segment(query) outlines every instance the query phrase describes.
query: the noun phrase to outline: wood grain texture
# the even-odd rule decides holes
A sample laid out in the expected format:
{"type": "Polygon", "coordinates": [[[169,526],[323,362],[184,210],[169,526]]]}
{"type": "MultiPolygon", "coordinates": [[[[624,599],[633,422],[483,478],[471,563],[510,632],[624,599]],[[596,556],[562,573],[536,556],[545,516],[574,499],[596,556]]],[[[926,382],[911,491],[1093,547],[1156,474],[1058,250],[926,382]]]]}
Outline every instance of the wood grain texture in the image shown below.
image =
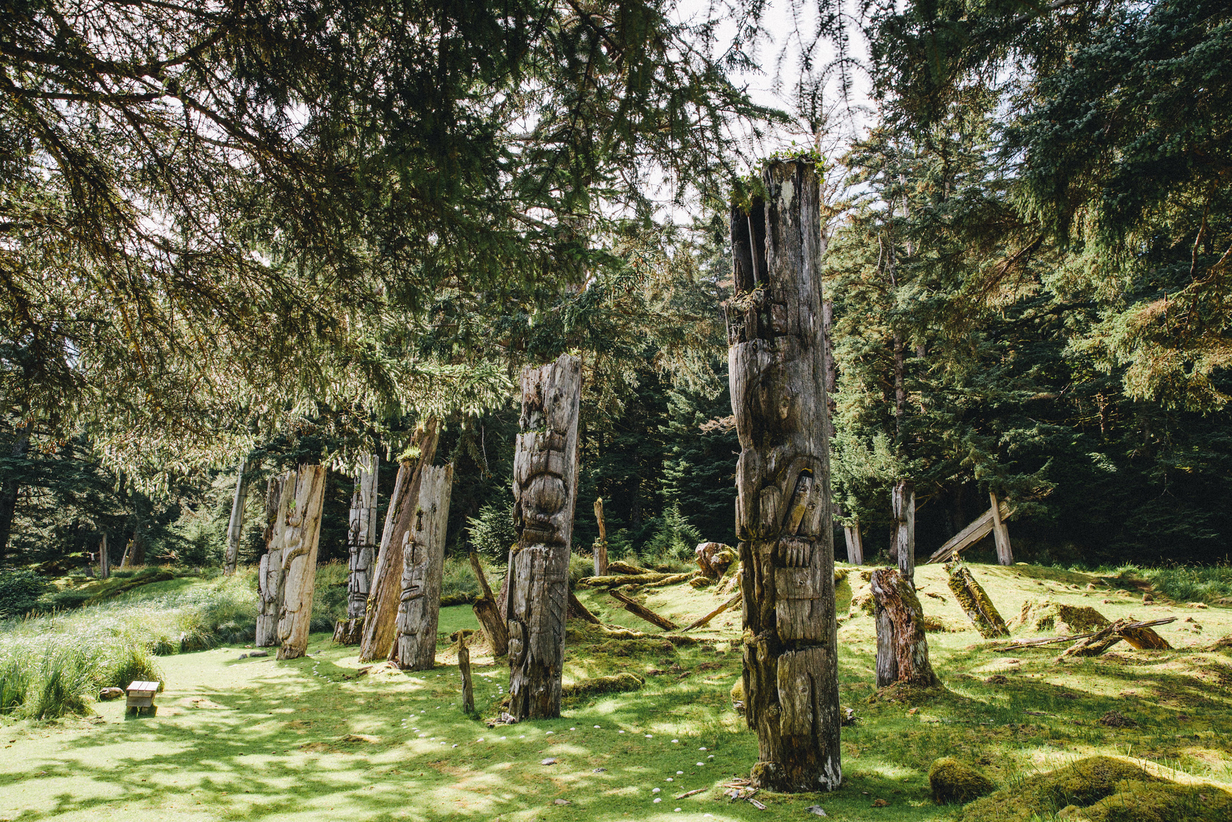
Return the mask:
{"type": "Polygon", "coordinates": [[[294,659],[303,656],[307,649],[314,595],[319,536],[325,490],[326,469],[320,465],[306,465],[285,475],[277,525],[284,530],[282,543],[283,595],[278,624],[278,659],[294,659]]]}
{"type": "Polygon", "coordinates": [[[390,651],[389,660],[404,670],[428,670],[434,666],[442,580],[444,550],[453,472],[452,465],[442,466],[425,466],[422,470],[414,518],[403,538],[403,564],[399,605],[396,620],[397,637],[390,651]]]}
{"type": "Polygon", "coordinates": [[[877,686],[882,687],[897,683],[921,687],[932,687],[940,683],[930,663],[922,609],[912,582],[897,569],[882,568],[873,572],[870,583],[875,605],[874,614],[877,626],[877,686]]]}
{"type": "Polygon", "coordinates": [[[369,454],[362,462],[356,481],[349,516],[348,539],[349,568],[348,583],[348,620],[363,619],[371,586],[372,567],[377,553],[378,526],[377,519],[378,496],[377,489],[379,458],[378,454],[369,454]]]}
{"type": "Polygon", "coordinates": [[[284,493],[293,493],[293,487],[287,489],[285,473],[270,477],[267,484],[265,503],[265,533],[266,551],[260,560],[258,578],[259,605],[254,646],[259,647],[271,647],[277,644],[277,627],[283,596],[284,571],[282,562],[284,529],[279,526],[279,511],[285,504],[282,498],[284,493]]]}
{"type": "Polygon", "coordinates": [[[813,164],[803,161],[769,163],[763,175],[766,200],[755,200],[749,212],[733,209],[731,226],[736,296],[726,304],[731,400],[741,452],[737,466],[737,529],[744,626],[744,683],[747,721],[759,736],[759,760],[751,775],[758,786],[785,791],[834,790],[841,782],[832,534],[829,492],[828,421],[820,264],[824,246],[820,222],[819,184],[813,164]]]}

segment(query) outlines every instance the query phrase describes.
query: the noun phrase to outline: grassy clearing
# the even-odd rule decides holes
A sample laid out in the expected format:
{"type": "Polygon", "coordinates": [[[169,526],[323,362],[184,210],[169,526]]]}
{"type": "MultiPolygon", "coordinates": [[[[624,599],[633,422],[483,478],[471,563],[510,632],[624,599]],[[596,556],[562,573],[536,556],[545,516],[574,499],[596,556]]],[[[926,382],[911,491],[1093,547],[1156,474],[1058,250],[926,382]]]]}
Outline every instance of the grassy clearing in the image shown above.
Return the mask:
{"type": "MultiPolygon", "coordinates": [[[[629,671],[646,679],[644,688],[632,693],[583,696],[566,701],[563,719],[491,729],[461,713],[454,651],[442,640],[435,671],[410,674],[356,663],[353,649],[333,646],[325,634],[314,635],[309,658],[283,663],[270,659],[241,659],[238,644],[158,658],[167,686],[155,718],[125,721],[117,703],[95,704],[96,715],[53,722],[6,721],[0,739],[0,815],[15,820],[95,820],[147,816],[165,819],[436,820],[805,819],[815,804],[836,820],[940,820],[956,818],[958,807],[933,805],[927,780],[929,765],[945,754],[977,767],[1010,793],[1027,780],[1092,754],[1149,759],[1159,769],[1209,787],[1232,782],[1232,653],[1207,648],[1232,631],[1232,610],[1142,603],[1142,592],[1102,585],[1099,576],[1046,569],[973,566],[973,572],[1008,619],[1032,598],[1093,606],[1109,617],[1178,615],[1181,619],[1159,630],[1177,650],[1151,653],[1117,649],[1098,659],[1058,664],[1056,648],[1004,651],[970,630],[947,589],[942,569],[929,566],[917,573],[928,616],[953,630],[930,635],[933,661],[946,687],[905,701],[872,687],[875,629],[859,605],[864,572],[855,568],[840,588],[840,687],[843,704],[854,709],[857,724],[843,729],[844,785],[832,795],[759,795],[767,810],[723,797],[722,782],[746,774],[756,758],[756,739],[730,705],[729,691],[740,672],[739,613],[720,616],[699,645],[678,648],[661,639],[613,640],[572,625],[568,642],[566,682],[629,671]],[[1125,722],[1101,723],[1114,710],[1125,722]]],[[[708,612],[722,599],[711,591],[678,586],[649,592],[648,605],[678,622],[708,612]]],[[[480,714],[495,716],[509,675],[481,646],[472,649],[480,714]]],[[[601,592],[583,591],[582,599],[612,623],[646,629],[601,592]]],[[[183,584],[161,607],[174,612],[185,601],[201,601],[217,580],[183,584]]],[[[468,606],[443,609],[439,632],[477,627],[468,606]]],[[[77,626],[84,630],[122,612],[116,602],[77,626]]]]}

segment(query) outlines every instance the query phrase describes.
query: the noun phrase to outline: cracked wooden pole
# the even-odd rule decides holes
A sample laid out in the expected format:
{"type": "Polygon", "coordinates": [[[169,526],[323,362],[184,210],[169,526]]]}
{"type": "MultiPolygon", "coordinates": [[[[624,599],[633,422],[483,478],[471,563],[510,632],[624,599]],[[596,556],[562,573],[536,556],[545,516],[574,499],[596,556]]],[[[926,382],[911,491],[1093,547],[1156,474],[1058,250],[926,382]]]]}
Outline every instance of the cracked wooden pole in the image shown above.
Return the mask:
{"type": "Polygon", "coordinates": [[[442,466],[425,466],[422,471],[418,497],[411,526],[403,536],[403,562],[400,599],[396,620],[397,636],[388,659],[404,670],[429,670],[434,666],[442,580],[444,550],[453,472],[452,465],[442,466]]]}
{"type": "Polygon", "coordinates": [[[847,551],[847,561],[854,565],[863,565],[864,560],[862,534],[858,517],[853,517],[843,525],[845,543],[847,551]]]}
{"type": "Polygon", "coordinates": [[[259,604],[254,645],[258,647],[270,647],[277,644],[277,624],[282,603],[284,574],[282,562],[284,530],[277,526],[279,509],[283,504],[282,498],[284,491],[294,490],[285,488],[285,475],[277,474],[268,479],[265,504],[265,536],[266,550],[259,563],[258,580],[259,604]]]}
{"type": "Polygon", "coordinates": [[[593,545],[593,564],[595,576],[603,576],[607,574],[608,562],[608,546],[606,536],[606,528],[604,512],[604,505],[602,497],[597,497],[594,504],[594,511],[598,525],[599,535],[593,545]]]}
{"type": "Polygon", "coordinates": [[[509,635],[510,687],[510,714],[517,720],[559,716],[568,594],[568,564],[577,486],[578,450],[577,432],[581,377],[581,359],[563,354],[556,362],[539,368],[524,368],[521,376],[522,408],[514,465],[515,527],[520,536],[510,555],[506,612],[509,635]]]}
{"type": "Polygon", "coordinates": [[[365,609],[359,657],[360,662],[384,660],[389,654],[396,636],[396,622],[402,586],[404,536],[413,523],[423,466],[430,466],[434,460],[439,436],[439,421],[430,417],[415,431],[410,451],[414,456],[402,462],[388,508],[365,609]]]}
{"type": "Polygon", "coordinates": [[[473,604],[472,608],[492,648],[494,657],[506,656],[508,649],[508,629],[485,575],[478,554],[472,551],[468,556],[481,590],[480,595],[473,604]]]}
{"type": "Polygon", "coordinates": [[[914,586],[915,549],[914,534],[915,504],[913,483],[904,480],[897,482],[892,491],[892,553],[897,559],[898,569],[885,568],[875,571],[871,579],[877,640],[876,669],[878,688],[898,682],[915,686],[931,687],[939,682],[931,666],[926,635],[923,625],[923,611],[914,586]]]}
{"type": "Polygon", "coordinates": [[[819,266],[824,249],[820,223],[818,180],[812,162],[770,162],[763,174],[767,200],[755,199],[749,213],[733,208],[732,234],[736,295],[726,306],[731,400],[741,449],[736,476],[738,494],[736,516],[743,604],[745,717],[759,737],[759,760],[751,774],[756,785],[774,790],[798,792],[836,789],[841,782],[839,698],[837,680],[836,631],[824,361],[819,266]]]}
{"type": "Polygon", "coordinates": [[[891,492],[892,524],[890,557],[898,566],[902,574],[909,579],[914,580],[915,556],[915,499],[913,483],[907,480],[899,480],[894,486],[891,492]]]}
{"type": "Polygon", "coordinates": [[[325,488],[326,470],[322,465],[306,465],[285,475],[283,492],[276,525],[283,529],[282,545],[283,593],[277,629],[279,647],[277,659],[295,659],[303,656],[307,648],[313,604],[319,537],[325,488]]]}
{"type": "Polygon", "coordinates": [[[333,641],[347,645],[358,644],[361,639],[367,600],[370,589],[372,569],[376,554],[379,455],[369,453],[361,460],[349,511],[348,544],[349,564],[348,585],[347,618],[337,622],[333,641]]]}
{"type": "Polygon", "coordinates": [[[239,544],[241,540],[244,523],[247,494],[249,479],[247,473],[247,460],[241,460],[239,465],[230,518],[227,531],[227,545],[224,564],[224,575],[232,575],[236,572],[239,544]]]}
{"type": "Polygon", "coordinates": [[[1008,530],[1000,514],[1000,503],[995,492],[989,491],[991,505],[990,512],[992,516],[992,527],[996,549],[997,558],[1000,565],[1008,566],[1013,564],[1012,549],[1008,530]]]}

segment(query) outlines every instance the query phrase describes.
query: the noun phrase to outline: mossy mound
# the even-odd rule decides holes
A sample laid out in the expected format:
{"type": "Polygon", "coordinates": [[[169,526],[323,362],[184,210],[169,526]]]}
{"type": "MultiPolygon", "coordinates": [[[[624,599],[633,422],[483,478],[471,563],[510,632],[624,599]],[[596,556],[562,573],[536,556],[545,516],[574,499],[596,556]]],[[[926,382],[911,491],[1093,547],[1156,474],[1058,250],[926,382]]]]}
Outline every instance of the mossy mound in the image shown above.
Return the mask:
{"type": "Polygon", "coordinates": [[[1075,606],[1044,600],[1027,600],[1023,604],[1019,615],[1008,624],[1012,631],[1021,628],[1033,631],[1049,631],[1061,634],[1077,634],[1098,630],[1109,625],[1110,621],[1092,607],[1084,606],[1075,606]]]}
{"type": "Polygon", "coordinates": [[[990,779],[977,770],[949,757],[945,757],[932,762],[929,773],[929,779],[934,801],[939,804],[966,804],[996,791],[996,786],[990,779]]]}
{"type": "Polygon", "coordinates": [[[960,822],[1027,822],[1040,817],[1095,822],[1222,822],[1232,817],[1232,795],[1215,787],[1181,785],[1156,778],[1139,766],[1110,757],[1090,757],[1049,773],[1033,777],[968,804],[959,815],[960,822]]]}
{"type": "Polygon", "coordinates": [[[562,698],[572,698],[607,693],[616,693],[636,691],[642,688],[645,684],[643,679],[631,673],[626,672],[608,676],[595,677],[562,686],[562,698]]]}

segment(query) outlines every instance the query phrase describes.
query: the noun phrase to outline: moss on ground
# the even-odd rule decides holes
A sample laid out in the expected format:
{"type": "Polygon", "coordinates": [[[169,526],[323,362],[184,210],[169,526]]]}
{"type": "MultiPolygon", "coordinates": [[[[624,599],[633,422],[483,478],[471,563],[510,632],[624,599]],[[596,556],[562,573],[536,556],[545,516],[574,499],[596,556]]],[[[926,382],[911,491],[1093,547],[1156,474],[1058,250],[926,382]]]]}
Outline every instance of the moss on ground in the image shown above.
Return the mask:
{"type": "Polygon", "coordinates": [[[966,804],[996,791],[996,785],[981,772],[950,757],[944,757],[935,761],[930,768],[928,778],[934,801],[939,804],[966,804]]]}

